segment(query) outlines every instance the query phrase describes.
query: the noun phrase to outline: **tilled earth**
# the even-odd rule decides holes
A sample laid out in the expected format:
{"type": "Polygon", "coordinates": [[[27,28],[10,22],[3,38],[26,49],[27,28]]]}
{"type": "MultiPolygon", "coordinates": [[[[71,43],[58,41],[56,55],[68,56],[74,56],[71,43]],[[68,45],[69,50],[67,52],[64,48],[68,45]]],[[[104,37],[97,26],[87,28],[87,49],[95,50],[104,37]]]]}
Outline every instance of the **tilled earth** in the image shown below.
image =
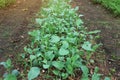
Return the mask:
{"type": "MultiPolygon", "coordinates": [[[[22,53],[23,47],[27,42],[27,33],[29,29],[30,31],[32,24],[33,24],[31,20],[39,10],[41,5],[41,0],[16,0],[16,3],[12,5],[0,10],[0,62],[5,60],[10,57],[16,57],[16,55],[20,53],[21,51],[22,53]]],[[[0,77],[2,76],[4,72],[3,67],[0,67],[0,77]]]]}
{"type": "MultiPolygon", "coordinates": [[[[85,16],[82,17],[82,18],[84,22],[84,25],[90,30],[101,30],[100,37],[101,35],[101,40],[100,38],[99,42],[103,43],[103,48],[105,51],[106,55],[105,60],[106,58],[106,63],[107,67],[105,68],[108,68],[110,72],[114,74],[114,77],[118,77],[113,79],[114,80],[120,80],[120,18],[116,16],[115,16],[108,11],[105,8],[98,4],[95,4],[91,1],[93,0],[74,0],[75,2],[73,6],[79,6],[79,13],[85,16]]],[[[106,69],[104,72],[105,73],[106,69]]]]}

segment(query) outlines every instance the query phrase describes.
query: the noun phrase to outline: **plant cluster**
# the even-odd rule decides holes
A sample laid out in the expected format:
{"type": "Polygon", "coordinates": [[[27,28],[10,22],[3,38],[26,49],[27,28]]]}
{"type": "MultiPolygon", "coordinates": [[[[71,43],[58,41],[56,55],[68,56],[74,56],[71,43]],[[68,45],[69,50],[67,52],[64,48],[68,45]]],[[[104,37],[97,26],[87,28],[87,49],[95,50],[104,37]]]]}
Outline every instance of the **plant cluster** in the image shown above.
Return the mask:
{"type": "Polygon", "coordinates": [[[10,5],[10,4],[15,2],[15,0],[0,0],[0,8],[2,8],[6,6],[10,5]]]}
{"type": "Polygon", "coordinates": [[[113,12],[116,16],[120,15],[120,0],[92,0],[96,3],[100,3],[101,4],[109,10],[113,12]]]}
{"type": "Polygon", "coordinates": [[[3,65],[5,68],[7,72],[5,74],[4,72],[3,78],[4,76],[4,80],[17,80],[17,76],[19,75],[19,71],[15,69],[13,70],[12,71],[13,66],[11,60],[9,59],[5,62],[1,62],[0,65],[3,65]]]}
{"type": "MultiPolygon", "coordinates": [[[[99,45],[95,43],[92,43],[92,41],[96,38],[92,35],[99,32],[98,30],[94,31],[87,32],[85,27],[82,26],[83,23],[81,19],[80,18],[81,15],[78,15],[77,13],[78,7],[74,8],[73,9],[70,5],[70,0],[50,0],[48,1],[44,0],[47,4],[43,7],[38,15],[38,17],[36,20],[39,26],[39,29],[29,32],[29,34],[31,37],[31,43],[27,46],[24,49],[26,53],[28,62],[31,68],[28,74],[28,79],[31,80],[37,77],[42,71],[46,71],[43,73],[45,73],[47,77],[51,77],[52,80],[55,79],[55,80],[62,79],[66,79],[69,77],[73,77],[77,74],[74,73],[78,70],[82,72],[83,73],[82,76],[81,80],[88,80],[90,79],[89,75],[90,76],[88,67],[86,66],[88,63],[90,59],[92,54],[95,52],[99,45]]],[[[100,78],[100,74],[97,74],[98,70],[95,70],[93,77],[91,74],[91,79],[94,80],[96,80],[100,78]]]]}

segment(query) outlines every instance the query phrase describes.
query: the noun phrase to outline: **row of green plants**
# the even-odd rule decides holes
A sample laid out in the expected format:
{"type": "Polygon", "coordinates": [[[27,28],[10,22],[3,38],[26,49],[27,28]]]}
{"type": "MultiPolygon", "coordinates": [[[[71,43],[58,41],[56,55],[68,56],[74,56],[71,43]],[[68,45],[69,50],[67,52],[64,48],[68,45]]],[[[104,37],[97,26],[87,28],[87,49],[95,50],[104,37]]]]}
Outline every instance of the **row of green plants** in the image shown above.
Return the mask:
{"type": "Polygon", "coordinates": [[[78,7],[74,8],[73,9],[70,5],[70,0],[52,0],[46,1],[44,0],[45,4],[45,6],[41,8],[40,14],[37,15],[39,16],[36,20],[36,21],[39,25],[39,29],[29,32],[30,37],[31,35],[31,40],[32,40],[31,44],[24,48],[25,51],[28,56],[28,63],[30,63],[31,68],[28,74],[28,79],[30,80],[38,76],[41,72],[37,71],[40,70],[40,71],[45,70],[44,75],[52,80],[64,79],[68,79],[68,77],[75,77],[76,74],[75,73],[76,71],[80,71],[83,73],[81,78],[79,79],[82,80],[88,80],[90,79],[95,80],[99,80],[100,78],[100,74],[96,73],[98,72],[98,68],[95,68],[95,70],[93,74],[89,74],[89,70],[87,66],[86,65],[88,64],[91,57],[94,52],[95,52],[99,45],[97,44],[92,44],[92,42],[90,42],[96,38],[91,35],[100,31],[95,31],[87,32],[85,28],[85,27],[82,26],[82,21],[80,18],[80,16],[82,16],[77,14],[78,7]],[[36,72],[32,72],[35,71],[36,69],[36,72]],[[31,75],[35,74],[34,75],[34,76],[31,75]]]}
{"type": "Polygon", "coordinates": [[[7,6],[15,2],[17,0],[0,0],[0,8],[6,7],[7,6]]]}
{"type": "MultiPolygon", "coordinates": [[[[79,8],[78,7],[72,8],[70,4],[72,0],[43,0],[43,6],[38,14],[36,19],[37,27],[36,29],[30,32],[29,33],[31,42],[25,47],[24,48],[24,54],[21,54],[21,59],[25,62],[22,62],[24,66],[24,68],[26,68],[24,72],[28,71],[27,78],[29,80],[37,79],[46,80],[67,80],[72,77],[74,80],[79,73],[79,80],[101,80],[102,75],[98,73],[100,68],[96,67],[94,68],[94,72],[90,74],[90,70],[88,66],[88,65],[93,64],[94,64],[94,60],[91,57],[96,51],[100,44],[93,43],[96,38],[100,37],[96,34],[100,32],[99,30],[94,31],[90,31],[88,32],[86,28],[82,26],[83,22],[80,18],[80,16],[77,12],[79,8]]],[[[11,61],[9,59],[5,62],[0,63],[0,64],[5,66],[7,70],[7,74],[5,74],[4,79],[5,80],[17,80],[17,76],[22,74],[20,72],[16,70],[12,70],[11,67],[6,67],[6,65],[9,66],[11,65],[11,61]]],[[[111,80],[107,77],[106,76],[104,80],[111,80]]]]}
{"type": "Polygon", "coordinates": [[[112,12],[117,16],[119,16],[120,14],[120,0],[92,0],[96,3],[99,3],[103,5],[105,7],[112,12]]]}

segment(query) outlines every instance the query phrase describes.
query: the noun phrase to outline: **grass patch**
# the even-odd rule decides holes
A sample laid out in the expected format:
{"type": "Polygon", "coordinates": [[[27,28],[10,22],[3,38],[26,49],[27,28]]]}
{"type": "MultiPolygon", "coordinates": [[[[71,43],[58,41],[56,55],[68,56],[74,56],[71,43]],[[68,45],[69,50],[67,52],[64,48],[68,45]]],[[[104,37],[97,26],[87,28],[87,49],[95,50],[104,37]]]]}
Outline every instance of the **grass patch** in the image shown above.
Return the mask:
{"type": "Polygon", "coordinates": [[[7,6],[15,2],[17,0],[0,0],[0,8],[6,7],[7,6]]]}
{"type": "Polygon", "coordinates": [[[106,8],[112,12],[117,16],[120,15],[120,0],[92,0],[96,3],[100,3],[101,4],[106,8]]]}

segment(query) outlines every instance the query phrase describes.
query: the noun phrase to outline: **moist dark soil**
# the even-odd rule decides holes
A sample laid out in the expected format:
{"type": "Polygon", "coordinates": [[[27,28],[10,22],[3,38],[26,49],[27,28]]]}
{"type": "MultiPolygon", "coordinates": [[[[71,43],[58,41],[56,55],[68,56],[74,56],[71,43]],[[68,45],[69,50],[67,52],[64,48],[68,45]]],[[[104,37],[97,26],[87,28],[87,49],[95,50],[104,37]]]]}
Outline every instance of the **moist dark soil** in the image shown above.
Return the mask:
{"type": "MultiPolygon", "coordinates": [[[[16,58],[18,54],[22,52],[23,50],[24,45],[27,44],[28,38],[27,39],[28,34],[27,36],[28,30],[32,29],[31,28],[33,23],[32,20],[32,19],[39,10],[41,5],[41,0],[16,0],[16,3],[3,9],[0,9],[0,62],[2,61],[6,61],[7,58],[14,58],[12,57],[16,58]]],[[[3,67],[0,66],[0,77],[2,76],[4,72],[3,67]]]]}
{"type": "MultiPolygon", "coordinates": [[[[120,80],[120,17],[117,17],[115,16],[111,13],[105,9],[105,8],[98,4],[95,4],[91,1],[93,0],[74,0],[75,2],[73,6],[79,6],[79,13],[85,16],[82,17],[82,18],[84,22],[84,25],[90,30],[101,30],[100,36],[101,36],[100,40],[98,41],[101,42],[103,44],[102,49],[104,50],[105,54],[99,54],[99,56],[100,58],[95,58],[100,60],[102,60],[103,57],[104,63],[103,62],[101,66],[101,63],[98,63],[98,64],[103,70],[101,71],[105,74],[109,74],[108,73],[113,75],[113,76],[112,80],[120,80]]],[[[97,57],[97,55],[95,56],[97,57]]]]}

